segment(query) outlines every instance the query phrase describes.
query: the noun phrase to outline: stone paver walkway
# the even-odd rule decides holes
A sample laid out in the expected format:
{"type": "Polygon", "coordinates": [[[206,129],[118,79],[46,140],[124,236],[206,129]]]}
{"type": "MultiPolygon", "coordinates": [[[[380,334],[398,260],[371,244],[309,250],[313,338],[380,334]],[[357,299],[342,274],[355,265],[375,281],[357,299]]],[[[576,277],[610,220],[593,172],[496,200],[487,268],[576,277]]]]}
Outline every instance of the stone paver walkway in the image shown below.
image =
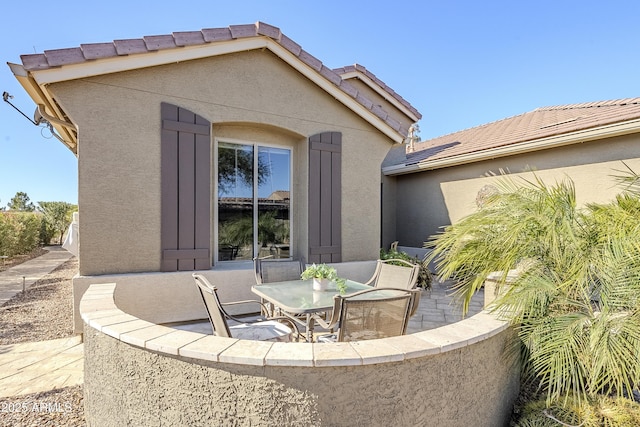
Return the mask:
{"type": "MultiPolygon", "coordinates": [[[[416,314],[410,319],[407,330],[409,334],[424,330],[437,328],[463,319],[461,308],[453,300],[450,286],[450,282],[442,283],[434,280],[432,284],[432,289],[423,291],[416,314]]],[[[469,305],[469,311],[465,317],[473,316],[483,310],[484,302],[484,289],[480,289],[473,297],[469,305]]]]}
{"type": "Polygon", "coordinates": [[[42,277],[49,273],[68,260],[74,255],[58,246],[45,247],[49,252],[39,257],[30,260],[1,272],[0,273],[0,305],[4,304],[8,300],[18,293],[29,287],[42,277]]]}
{"type": "MultiPolygon", "coordinates": [[[[7,397],[51,390],[57,388],[83,384],[83,344],[80,336],[72,337],[40,342],[0,345],[0,397],[7,397]]],[[[43,255],[8,269],[0,273],[0,306],[23,290],[23,281],[25,290],[71,258],[72,254],[58,246],[46,247],[50,251],[43,255]]]]}
{"type": "Polygon", "coordinates": [[[0,345],[0,398],[27,394],[82,384],[84,357],[82,341],[80,336],[46,341],[4,345],[0,345]]]}

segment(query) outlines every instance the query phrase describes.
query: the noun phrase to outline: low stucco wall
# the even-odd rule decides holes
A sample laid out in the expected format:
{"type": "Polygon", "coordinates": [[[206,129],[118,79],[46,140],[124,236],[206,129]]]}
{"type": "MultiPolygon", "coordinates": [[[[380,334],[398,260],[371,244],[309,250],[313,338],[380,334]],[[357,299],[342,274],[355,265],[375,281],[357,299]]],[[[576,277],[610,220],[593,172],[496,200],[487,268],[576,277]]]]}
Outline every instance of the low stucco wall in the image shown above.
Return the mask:
{"type": "Polygon", "coordinates": [[[337,425],[496,426],[507,425],[519,386],[518,367],[503,357],[503,347],[514,335],[505,323],[484,312],[455,324],[406,336],[349,343],[272,343],[231,339],[178,330],[144,321],[121,311],[112,300],[116,284],[91,285],[80,305],[85,330],[85,416],[89,426],[143,425],[148,426],[173,425],[332,426],[337,425]]]}

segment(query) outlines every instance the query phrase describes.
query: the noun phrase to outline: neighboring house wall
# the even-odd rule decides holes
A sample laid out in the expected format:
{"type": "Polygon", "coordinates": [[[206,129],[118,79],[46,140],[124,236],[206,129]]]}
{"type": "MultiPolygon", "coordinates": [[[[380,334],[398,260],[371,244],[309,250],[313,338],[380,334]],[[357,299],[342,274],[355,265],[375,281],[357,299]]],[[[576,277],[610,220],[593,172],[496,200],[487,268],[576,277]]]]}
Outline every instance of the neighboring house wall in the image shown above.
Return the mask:
{"type": "MultiPolygon", "coordinates": [[[[640,172],[640,134],[633,135],[600,140],[487,161],[397,176],[388,178],[395,181],[397,192],[391,199],[385,199],[385,206],[396,204],[396,223],[385,222],[385,227],[393,227],[402,246],[421,246],[433,235],[442,231],[442,227],[457,222],[477,209],[476,200],[479,191],[483,186],[495,184],[501,178],[487,174],[500,175],[501,171],[508,172],[511,178],[520,177],[531,180],[538,177],[549,186],[568,177],[574,181],[579,205],[592,202],[608,202],[621,190],[612,175],[620,175],[626,168],[623,161],[636,172],[640,172]]],[[[393,235],[386,228],[383,235],[393,235]]]]}
{"type": "Polygon", "coordinates": [[[342,132],[342,261],[376,259],[379,246],[381,228],[378,214],[380,205],[380,165],[391,145],[391,140],[268,51],[250,51],[53,84],[49,89],[79,129],[78,160],[79,186],[79,202],[84,220],[80,221],[80,275],[91,275],[128,272],[156,271],[160,270],[160,103],[165,102],[185,108],[212,122],[212,140],[219,137],[279,144],[294,147],[292,194],[294,255],[306,257],[308,157],[307,137],[321,132],[332,131],[342,132]]]}

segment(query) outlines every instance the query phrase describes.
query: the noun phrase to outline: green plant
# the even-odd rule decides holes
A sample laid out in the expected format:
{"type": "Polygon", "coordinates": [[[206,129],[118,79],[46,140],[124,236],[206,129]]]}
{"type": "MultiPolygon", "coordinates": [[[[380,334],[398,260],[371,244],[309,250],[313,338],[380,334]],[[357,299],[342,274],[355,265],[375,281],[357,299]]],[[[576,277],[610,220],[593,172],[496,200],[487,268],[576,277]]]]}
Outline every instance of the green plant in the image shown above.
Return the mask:
{"type": "Polygon", "coordinates": [[[577,403],[575,399],[570,399],[570,405],[547,405],[544,399],[528,402],[523,409],[522,414],[516,422],[517,427],[544,427],[571,426],[592,427],[610,426],[625,427],[635,427],[640,425],[640,405],[632,400],[624,398],[613,398],[605,396],[598,396],[595,400],[586,402],[577,403]]]}
{"type": "Polygon", "coordinates": [[[335,280],[338,276],[337,275],[337,271],[335,268],[323,263],[321,264],[317,264],[313,263],[313,264],[305,269],[301,275],[301,279],[322,278],[331,280],[335,280]]]}
{"type": "Polygon", "coordinates": [[[503,290],[494,303],[494,312],[510,322],[520,339],[512,349],[520,353],[523,383],[537,382],[546,397],[546,405],[568,405],[594,401],[602,395],[621,396],[630,395],[640,382],[640,365],[636,362],[640,356],[640,247],[637,236],[640,229],[640,197],[633,193],[620,194],[610,203],[589,205],[581,209],[577,207],[574,185],[569,179],[549,187],[539,180],[517,182],[504,178],[498,191],[488,196],[480,209],[432,238],[426,245],[434,248],[429,259],[436,260],[439,279],[456,279],[456,294],[466,312],[471,298],[481,287],[489,274],[498,272],[498,288],[503,290]]]}
{"type": "Polygon", "coordinates": [[[39,243],[39,236],[41,220],[41,215],[34,212],[12,211],[8,212],[4,211],[0,213],[0,255],[12,256],[28,253],[37,247],[39,243]]]}
{"type": "MultiPolygon", "coordinates": [[[[432,276],[427,262],[416,257],[411,256],[405,252],[394,249],[385,250],[384,248],[380,248],[380,260],[399,259],[404,260],[411,263],[420,265],[420,267],[418,275],[417,286],[426,289],[430,289],[432,284],[432,276]]],[[[391,264],[405,266],[404,264],[391,262],[391,264]]]]}
{"type": "Polygon", "coordinates": [[[54,231],[54,233],[58,235],[59,244],[62,244],[62,239],[65,231],[72,221],[72,213],[77,210],[77,206],[66,202],[42,202],[42,201],[38,203],[39,207],[38,210],[43,213],[45,219],[48,227],[54,231]]]}
{"type": "Polygon", "coordinates": [[[343,294],[346,290],[346,280],[339,277],[335,268],[323,263],[321,264],[316,264],[314,263],[305,269],[301,275],[302,280],[313,279],[327,279],[336,283],[337,289],[343,294]]]}

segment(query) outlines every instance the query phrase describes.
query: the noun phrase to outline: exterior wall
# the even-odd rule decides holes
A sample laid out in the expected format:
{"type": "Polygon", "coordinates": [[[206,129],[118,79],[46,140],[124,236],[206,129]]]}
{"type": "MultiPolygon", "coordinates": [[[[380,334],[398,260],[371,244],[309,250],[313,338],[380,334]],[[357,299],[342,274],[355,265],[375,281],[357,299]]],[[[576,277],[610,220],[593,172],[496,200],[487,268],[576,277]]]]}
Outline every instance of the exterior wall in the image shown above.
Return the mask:
{"type": "Polygon", "coordinates": [[[381,247],[387,249],[388,249],[391,243],[397,240],[395,227],[397,215],[397,209],[396,207],[398,202],[396,196],[397,191],[396,186],[397,181],[395,177],[389,177],[382,175],[382,199],[383,201],[381,210],[382,214],[382,236],[381,247]]]}
{"type": "Polygon", "coordinates": [[[240,340],[177,330],[147,323],[117,309],[113,301],[113,284],[91,286],[80,307],[85,323],[85,416],[89,426],[145,425],[249,425],[256,426],[289,425],[312,426],[361,425],[507,426],[519,386],[518,366],[503,356],[504,347],[514,335],[511,329],[485,311],[452,325],[399,337],[347,343],[274,343],[240,340]]]}
{"type": "Polygon", "coordinates": [[[376,259],[379,245],[380,225],[378,216],[371,217],[369,212],[378,212],[380,204],[380,165],[391,145],[389,139],[267,50],[245,52],[54,84],[50,90],[79,129],[79,205],[83,215],[79,225],[80,245],[80,275],[91,275],[160,270],[160,102],[168,102],[185,108],[212,122],[214,135],[221,126],[221,132],[269,139],[269,134],[295,145],[297,203],[293,208],[299,214],[297,251],[305,252],[306,217],[304,191],[306,184],[308,136],[325,131],[338,131],[343,133],[342,169],[343,261],[376,259]],[[235,132],[231,127],[245,123],[254,130],[235,132]]]}
{"type": "Polygon", "coordinates": [[[400,245],[413,246],[422,246],[429,237],[441,231],[442,226],[454,223],[476,210],[476,195],[483,186],[494,184],[500,177],[486,175],[500,175],[501,171],[508,171],[510,178],[535,179],[535,175],[549,186],[568,177],[574,181],[578,205],[594,202],[603,203],[611,200],[620,190],[612,175],[618,175],[626,169],[622,161],[634,170],[640,173],[640,135],[631,135],[541,151],[533,153],[429,171],[389,177],[396,180],[396,219],[395,228],[400,245]]]}

